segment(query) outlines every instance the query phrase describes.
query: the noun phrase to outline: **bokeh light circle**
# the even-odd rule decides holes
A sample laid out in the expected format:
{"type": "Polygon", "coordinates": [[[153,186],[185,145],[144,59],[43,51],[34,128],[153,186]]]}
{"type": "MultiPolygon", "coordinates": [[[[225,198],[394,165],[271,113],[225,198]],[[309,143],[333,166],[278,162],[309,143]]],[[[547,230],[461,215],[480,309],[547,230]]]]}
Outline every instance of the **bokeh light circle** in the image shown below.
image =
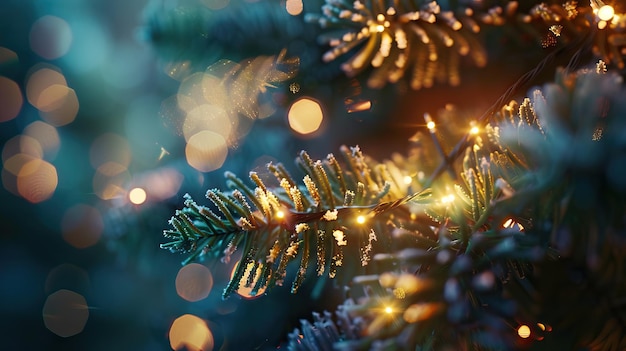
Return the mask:
{"type": "Polygon", "coordinates": [[[202,319],[196,316],[190,314],[186,314],[177,318],[172,324],[169,331],[170,346],[175,350],[187,350],[210,351],[214,349],[214,338],[206,322],[202,319]]]}
{"type": "Polygon", "coordinates": [[[0,66],[13,64],[18,62],[19,60],[18,56],[15,51],[9,49],[5,47],[0,47],[0,66]]]}
{"type": "Polygon", "coordinates": [[[61,222],[62,235],[64,240],[69,244],[76,248],[81,249],[95,245],[99,241],[103,228],[103,221],[100,212],[95,208],[91,206],[83,204],[78,204],[66,210],[61,222]]]}
{"type": "Polygon", "coordinates": [[[292,130],[304,135],[312,133],[318,130],[323,120],[323,113],[320,105],[317,101],[307,98],[303,98],[294,102],[291,106],[288,112],[288,122],[292,130]]]}
{"type": "Polygon", "coordinates": [[[27,126],[24,130],[24,135],[30,137],[34,138],[39,143],[42,150],[47,157],[53,158],[57,153],[60,147],[60,139],[59,134],[56,128],[49,124],[42,121],[35,121],[27,126]]]}
{"type": "Polygon", "coordinates": [[[209,294],[213,286],[213,278],[211,272],[206,266],[196,263],[192,263],[180,268],[175,280],[176,290],[179,296],[188,301],[193,302],[199,301],[206,298],[209,294]]]}
{"type": "Polygon", "coordinates": [[[225,138],[221,135],[212,131],[206,131],[206,130],[195,134],[190,137],[185,149],[185,153],[188,164],[194,168],[202,172],[207,172],[215,170],[222,166],[227,156],[228,150],[225,138]]]}
{"type": "Polygon", "coordinates": [[[48,296],[43,308],[43,318],[45,326],[52,332],[61,337],[68,337],[76,335],[83,331],[89,316],[89,310],[85,298],[81,295],[75,292],[65,289],[61,289],[48,296]]]}
{"type": "Polygon", "coordinates": [[[208,104],[204,104],[194,108],[188,112],[184,121],[182,129],[185,140],[189,141],[192,136],[202,131],[207,130],[212,131],[221,135],[227,140],[233,127],[233,123],[226,112],[220,107],[208,104]]]}
{"type": "MultiPolygon", "coordinates": [[[[76,93],[73,89],[66,87],[58,86],[54,89],[62,89],[61,93],[55,93],[57,97],[61,94],[62,98],[53,102],[52,105],[49,105],[40,109],[40,115],[42,119],[54,126],[61,126],[66,125],[74,121],[79,111],[79,102],[76,93]]],[[[43,95],[49,88],[42,92],[43,95]]]]}
{"type": "Polygon", "coordinates": [[[45,112],[52,112],[61,108],[62,108],[65,103],[65,101],[71,93],[70,91],[72,90],[65,85],[59,84],[53,84],[43,89],[36,99],[35,104],[34,104],[40,111],[45,112]]]}
{"type": "Polygon", "coordinates": [[[98,197],[104,200],[111,200],[117,198],[125,197],[127,194],[125,186],[131,179],[129,172],[125,166],[115,162],[106,162],[98,167],[92,181],[92,184],[94,192],[98,197]]]}
{"type": "Polygon", "coordinates": [[[21,91],[17,83],[10,79],[2,76],[0,76],[0,123],[14,119],[19,113],[23,104],[23,99],[21,91]]]}
{"type": "MultiPolygon", "coordinates": [[[[44,152],[41,144],[36,138],[26,135],[17,135],[5,142],[2,152],[2,158],[5,168],[9,168],[9,159],[21,154],[22,155],[30,156],[32,158],[43,158],[44,152]]],[[[14,174],[17,175],[18,169],[11,172],[14,174]]]]}
{"type": "Polygon", "coordinates": [[[129,191],[128,198],[129,196],[129,201],[134,204],[137,205],[143,204],[146,200],[147,199],[147,195],[145,190],[141,188],[134,188],[129,191]]]}
{"type": "Polygon", "coordinates": [[[53,194],[58,184],[58,178],[56,169],[52,164],[40,159],[33,159],[24,164],[17,175],[17,187],[19,194],[31,203],[38,203],[49,199],[53,194]]]}
{"type": "Polygon", "coordinates": [[[71,29],[66,21],[56,16],[47,15],[40,18],[33,23],[29,36],[30,45],[32,50],[40,56],[48,60],[56,59],[63,56],[69,51],[73,38],[71,29]]]}
{"type": "Polygon", "coordinates": [[[289,14],[293,16],[296,16],[302,13],[303,9],[303,1],[301,0],[287,0],[286,3],[286,9],[289,14]]]}
{"type": "Polygon", "coordinates": [[[614,17],[615,13],[615,12],[614,8],[610,5],[603,5],[598,9],[597,14],[598,18],[604,21],[608,21],[612,19],[614,17]]]}
{"type": "Polygon", "coordinates": [[[28,76],[26,86],[26,96],[30,104],[39,109],[40,109],[39,103],[40,97],[45,90],[54,85],[67,86],[67,83],[65,78],[58,68],[50,65],[37,65],[32,70],[33,72],[28,76]]]}

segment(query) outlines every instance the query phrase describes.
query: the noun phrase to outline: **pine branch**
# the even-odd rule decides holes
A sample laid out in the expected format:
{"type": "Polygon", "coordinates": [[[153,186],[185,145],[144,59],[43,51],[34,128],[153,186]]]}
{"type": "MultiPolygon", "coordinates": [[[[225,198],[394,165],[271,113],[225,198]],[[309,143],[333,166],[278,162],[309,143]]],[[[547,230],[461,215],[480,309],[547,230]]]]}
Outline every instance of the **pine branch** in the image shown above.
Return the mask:
{"type": "Polygon", "coordinates": [[[341,152],[348,164],[344,171],[332,154],[325,160],[313,161],[305,151],[296,161],[304,171],[303,184],[298,186],[282,165],[268,164],[268,170],[281,186],[270,187],[255,172],[249,175],[256,187],[253,189],[231,173],[225,174],[232,192],[226,193],[216,189],[210,190],[206,194],[214,209],[196,204],[189,195],[185,196],[185,208],[177,212],[170,222],[172,229],[163,232],[171,241],[161,246],[171,251],[188,253],[189,257],[184,262],[223,255],[222,260],[227,261],[236,250],[242,250],[242,258],[231,281],[223,293],[225,298],[242,285],[254,285],[253,292],[283,284],[288,264],[300,257],[299,269],[291,290],[296,292],[306,275],[310,256],[314,258],[318,275],[327,274],[332,278],[337,274],[338,267],[345,265],[365,266],[369,262],[374,240],[382,246],[392,238],[376,235],[387,232],[385,226],[392,220],[397,225],[414,220],[406,209],[409,204],[427,201],[430,192],[422,192],[406,195],[407,187],[397,183],[392,187],[393,180],[384,169],[362,154],[359,148],[342,147],[341,152]],[[258,282],[249,281],[243,282],[248,265],[259,266],[262,272],[258,282]],[[357,251],[358,255],[345,255],[343,250],[357,251]]]}
{"type": "Polygon", "coordinates": [[[463,56],[468,56],[477,68],[486,65],[487,55],[480,32],[489,27],[503,27],[532,35],[544,49],[571,42],[592,32],[592,41],[574,56],[579,56],[583,50],[593,51],[595,56],[613,64],[620,69],[624,69],[624,53],[622,49],[626,44],[625,28],[626,22],[621,14],[613,15],[614,10],[623,11],[609,6],[613,12],[600,8],[606,5],[598,0],[585,4],[572,1],[547,3],[542,1],[520,3],[516,1],[474,2],[454,7],[444,2],[415,0],[401,3],[393,2],[327,0],[320,14],[308,14],[307,19],[318,24],[328,32],[320,36],[322,42],[329,44],[330,48],[322,58],[327,62],[348,54],[352,55],[341,67],[350,78],[372,68],[367,83],[370,88],[380,88],[389,83],[395,83],[406,77],[412,90],[432,86],[436,81],[445,82],[453,86],[460,84],[459,67],[463,56]]]}
{"type": "MultiPolygon", "coordinates": [[[[615,349],[626,343],[623,337],[626,313],[626,285],[621,277],[626,263],[624,257],[625,209],[622,182],[610,176],[609,165],[616,164],[613,157],[623,157],[625,101],[626,92],[619,77],[585,70],[572,74],[559,73],[555,83],[546,85],[530,99],[506,105],[499,114],[500,125],[486,127],[465,150],[461,174],[462,183],[454,186],[454,197],[444,193],[441,201],[431,201],[423,208],[437,223],[437,238],[426,248],[409,245],[394,253],[381,253],[374,256],[378,274],[356,277],[353,281],[354,286],[361,286],[365,295],[351,311],[352,315],[363,320],[363,338],[338,341],[335,348],[361,350],[444,348],[482,350],[514,349],[516,329],[521,325],[529,326],[534,341],[544,343],[548,349],[565,345],[602,350],[615,349]],[[586,329],[583,319],[601,327],[586,329]],[[575,196],[582,189],[587,191],[584,197],[575,196]],[[587,215],[591,208],[598,208],[592,216],[587,215]],[[579,272],[576,279],[572,277],[572,270],[579,272]],[[555,303],[565,308],[554,308],[555,303]]],[[[414,236],[409,225],[395,231],[395,237],[414,236]]],[[[353,287],[350,294],[358,294],[359,290],[353,287]]],[[[604,72],[599,63],[598,72],[604,72]]]]}

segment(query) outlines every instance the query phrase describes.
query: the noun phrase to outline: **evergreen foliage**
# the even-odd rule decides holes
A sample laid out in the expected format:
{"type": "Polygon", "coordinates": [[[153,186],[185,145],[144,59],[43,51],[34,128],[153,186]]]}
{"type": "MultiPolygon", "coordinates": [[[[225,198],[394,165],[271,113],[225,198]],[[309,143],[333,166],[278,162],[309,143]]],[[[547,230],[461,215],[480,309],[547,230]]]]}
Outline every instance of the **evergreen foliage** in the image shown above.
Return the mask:
{"type": "MultiPolygon", "coordinates": [[[[454,350],[561,349],[609,350],[626,349],[626,285],[623,275],[626,262],[626,122],[626,93],[621,76],[600,60],[595,68],[578,70],[560,69],[552,83],[533,89],[529,97],[500,106],[462,137],[459,150],[446,155],[434,130],[450,126],[428,123],[431,139],[421,137],[411,155],[378,162],[362,153],[359,147],[340,147],[339,158],[330,153],[324,160],[314,160],[304,150],[295,161],[303,176],[294,177],[283,164],[267,164],[267,173],[249,173],[250,183],[226,171],[227,191],[212,189],[206,193],[209,203],[203,206],[185,195],[185,206],[172,217],[163,248],[187,254],[186,262],[218,257],[227,262],[238,250],[242,257],[223,294],[224,299],[243,286],[252,288],[252,295],[285,283],[289,264],[296,267],[290,290],[295,293],[305,279],[334,279],[346,288],[346,302],[333,313],[314,314],[313,323],[306,321],[287,338],[289,350],[454,350]],[[451,176],[416,157],[424,146],[451,176]],[[519,338],[519,327],[528,327],[530,338],[519,338]]],[[[538,22],[555,37],[584,37],[578,44],[619,69],[623,66],[622,44],[625,15],[602,25],[593,11],[605,4],[595,0],[588,6],[569,1],[557,4],[536,3],[520,10],[517,2],[458,4],[458,16],[434,2],[404,2],[392,11],[382,2],[369,4],[328,1],[321,14],[308,17],[327,27],[350,28],[324,57],[327,61],[349,52],[353,55],[343,67],[350,76],[360,73],[370,61],[375,68],[368,80],[371,88],[397,82],[409,67],[397,64],[403,55],[414,64],[411,87],[429,86],[437,74],[457,85],[458,56],[472,53],[476,65],[484,65],[487,60],[472,24],[505,26],[514,18],[516,25],[538,22]],[[400,30],[418,36],[416,47],[401,47],[400,30]],[[382,47],[395,41],[395,46],[384,52],[382,47]],[[456,46],[446,44],[446,35],[452,38],[456,46]],[[385,23],[385,15],[393,17],[395,22],[385,23]],[[385,12],[381,20],[374,15],[385,12]]],[[[570,61],[575,66],[580,49],[570,61]]]]}

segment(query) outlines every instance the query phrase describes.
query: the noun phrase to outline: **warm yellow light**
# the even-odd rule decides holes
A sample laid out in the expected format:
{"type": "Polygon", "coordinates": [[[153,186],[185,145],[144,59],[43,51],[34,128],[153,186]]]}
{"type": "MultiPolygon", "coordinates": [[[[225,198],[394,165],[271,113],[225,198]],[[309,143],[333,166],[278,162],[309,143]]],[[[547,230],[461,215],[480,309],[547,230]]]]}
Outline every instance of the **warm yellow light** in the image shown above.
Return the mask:
{"type": "Polygon", "coordinates": [[[520,224],[514,221],[513,219],[509,218],[502,224],[503,228],[513,228],[516,226],[518,227],[520,231],[524,231],[524,227],[520,224]]]}
{"type": "Polygon", "coordinates": [[[394,313],[393,312],[393,308],[389,306],[385,307],[385,313],[390,314],[394,313]]]}
{"type": "MultiPolygon", "coordinates": [[[[436,125],[429,113],[425,113],[424,115],[424,119],[426,123],[426,125],[430,132],[433,133],[435,130],[436,125]]],[[[432,60],[430,61],[434,61],[436,60],[432,60]]]]}
{"type": "Polygon", "coordinates": [[[537,325],[541,330],[545,331],[546,329],[545,325],[541,323],[537,323],[537,325]]]}
{"type": "Polygon", "coordinates": [[[356,220],[357,222],[357,223],[361,224],[365,223],[366,219],[363,215],[359,215],[356,220]]]}
{"type": "Polygon", "coordinates": [[[403,179],[404,183],[408,185],[412,183],[412,177],[407,175],[407,177],[406,175],[403,179]]]}
{"type": "Polygon", "coordinates": [[[172,324],[169,331],[170,346],[175,350],[192,350],[209,351],[213,349],[214,345],[214,338],[206,322],[202,319],[194,315],[186,314],[177,318],[172,324]]]}
{"type": "Polygon", "coordinates": [[[291,129],[300,134],[309,134],[318,130],[323,120],[323,113],[319,103],[309,98],[302,98],[291,105],[288,114],[288,122],[291,129]]]}
{"type": "Polygon", "coordinates": [[[129,198],[130,202],[134,204],[139,205],[145,202],[147,197],[147,195],[144,189],[140,188],[133,188],[129,193],[129,198]]]}
{"type": "Polygon", "coordinates": [[[479,133],[480,129],[476,126],[474,122],[471,123],[470,134],[475,135],[479,133]]]}
{"type": "Polygon", "coordinates": [[[282,219],[285,217],[285,213],[282,211],[280,210],[276,212],[275,215],[277,218],[282,219]]]}
{"type": "Polygon", "coordinates": [[[598,10],[597,14],[598,18],[604,21],[608,21],[612,19],[615,14],[614,8],[609,5],[605,5],[601,7],[598,10]]]}
{"type": "Polygon", "coordinates": [[[527,338],[529,337],[531,333],[530,328],[526,325],[521,325],[518,329],[518,335],[522,338],[527,338]]]}
{"type": "Polygon", "coordinates": [[[445,204],[447,204],[453,202],[455,200],[455,196],[452,194],[450,194],[443,197],[442,196],[441,202],[445,204]]]}
{"type": "Polygon", "coordinates": [[[510,228],[513,224],[514,223],[512,219],[511,218],[507,219],[503,224],[503,227],[506,228],[510,228]]]}
{"type": "Polygon", "coordinates": [[[384,25],[380,24],[376,26],[376,31],[379,32],[383,32],[385,28],[384,25]]]}
{"type": "Polygon", "coordinates": [[[58,177],[56,169],[52,164],[40,159],[33,159],[23,164],[17,175],[17,189],[19,194],[28,201],[34,203],[39,203],[48,199],[53,195],[58,184],[58,177]]]}
{"type": "Polygon", "coordinates": [[[185,153],[188,164],[194,168],[202,172],[209,172],[220,168],[226,159],[228,152],[228,147],[225,138],[221,135],[212,131],[204,130],[190,137],[185,149],[185,153]]]}
{"type": "Polygon", "coordinates": [[[293,16],[296,16],[303,12],[303,4],[302,0],[287,0],[286,3],[286,9],[289,14],[293,16]]]}

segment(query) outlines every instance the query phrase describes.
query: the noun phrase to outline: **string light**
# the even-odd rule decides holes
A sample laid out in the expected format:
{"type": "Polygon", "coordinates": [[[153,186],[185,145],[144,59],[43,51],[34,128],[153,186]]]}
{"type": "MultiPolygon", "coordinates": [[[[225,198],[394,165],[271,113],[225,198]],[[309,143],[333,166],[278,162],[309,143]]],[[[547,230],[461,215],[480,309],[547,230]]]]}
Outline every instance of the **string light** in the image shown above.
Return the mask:
{"type": "Polygon", "coordinates": [[[145,190],[141,188],[133,188],[128,194],[130,202],[136,205],[138,205],[142,204],[146,201],[147,195],[145,190]]]}
{"type": "Polygon", "coordinates": [[[529,327],[526,325],[521,325],[518,329],[517,331],[519,336],[524,339],[530,337],[531,332],[529,327]]]}
{"type": "Polygon", "coordinates": [[[524,227],[520,224],[516,222],[511,218],[508,218],[502,225],[503,228],[513,228],[516,226],[518,227],[520,231],[524,231],[524,227]]]}
{"type": "Polygon", "coordinates": [[[476,124],[475,120],[470,123],[470,134],[475,135],[477,135],[478,134],[480,130],[476,124]]]}
{"type": "Polygon", "coordinates": [[[445,204],[447,204],[451,203],[455,200],[455,196],[453,194],[449,194],[447,195],[442,197],[441,202],[445,204]]]}
{"type": "Polygon", "coordinates": [[[603,5],[598,9],[597,14],[598,18],[601,20],[605,21],[609,21],[614,17],[615,13],[614,9],[612,6],[608,5],[603,5]]]}

